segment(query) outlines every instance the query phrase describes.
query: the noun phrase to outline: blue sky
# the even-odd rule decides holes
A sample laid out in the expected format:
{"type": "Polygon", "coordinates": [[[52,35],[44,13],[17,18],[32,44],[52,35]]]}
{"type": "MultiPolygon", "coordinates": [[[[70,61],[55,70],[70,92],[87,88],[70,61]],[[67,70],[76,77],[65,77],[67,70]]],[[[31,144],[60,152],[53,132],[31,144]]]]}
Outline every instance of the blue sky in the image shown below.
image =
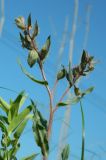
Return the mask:
{"type": "MultiPolygon", "coordinates": [[[[41,111],[46,117],[48,112],[48,101],[47,93],[43,87],[33,83],[23,75],[17,63],[17,57],[19,57],[26,68],[32,73],[41,78],[40,74],[37,69],[37,65],[33,70],[29,68],[26,62],[27,56],[27,51],[22,49],[20,44],[19,37],[19,31],[16,27],[14,21],[15,18],[21,15],[26,18],[30,12],[32,15],[32,20],[34,23],[37,19],[40,29],[40,33],[37,39],[39,47],[41,47],[45,41],[48,35],[51,35],[52,42],[50,51],[50,55],[47,60],[45,64],[45,70],[50,83],[51,88],[54,81],[56,70],[56,64],[63,33],[64,31],[64,26],[66,17],[68,17],[69,24],[67,34],[67,40],[65,46],[63,57],[61,63],[67,65],[68,60],[69,42],[70,34],[72,29],[72,25],[74,6],[74,0],[69,1],[69,0],[27,0],[17,0],[11,1],[7,0],[5,3],[5,21],[2,36],[0,39],[0,75],[0,86],[6,87],[14,90],[18,92],[25,89],[28,94],[34,99],[38,102],[38,106],[41,111]]],[[[73,66],[79,62],[83,47],[86,24],[87,5],[91,5],[90,20],[90,28],[87,43],[86,50],[92,55],[94,55],[95,59],[100,62],[96,66],[94,73],[89,76],[83,81],[79,84],[83,89],[93,85],[95,88],[94,92],[83,100],[83,104],[85,116],[86,140],[86,150],[85,154],[86,160],[92,156],[92,151],[98,155],[94,156],[94,160],[100,160],[100,155],[102,160],[106,160],[106,152],[103,150],[106,150],[106,127],[105,123],[106,119],[106,100],[105,96],[106,84],[105,85],[106,77],[106,66],[105,62],[106,58],[106,20],[106,1],[104,0],[99,1],[91,0],[79,0],[79,8],[78,17],[73,56],[73,66]]],[[[71,146],[71,154],[77,156],[70,158],[73,160],[80,156],[81,148],[81,115],[79,105],[77,105],[72,107],[70,124],[68,142],[71,146]]],[[[20,150],[18,154],[20,158],[21,157],[30,153],[39,151],[34,142],[33,136],[31,132],[30,122],[22,138],[22,150],[20,150]]],[[[60,109],[56,114],[57,118],[54,122],[53,134],[54,138],[51,144],[52,151],[50,155],[50,159],[54,160],[55,158],[57,148],[53,146],[57,146],[59,131],[58,133],[58,128],[60,127],[65,110],[66,109],[60,109]]],[[[0,95],[9,102],[9,98],[15,98],[16,94],[5,90],[0,89],[0,95]]],[[[59,91],[58,89],[56,100],[57,100],[59,95],[64,89],[65,82],[62,82],[59,91]]]]}

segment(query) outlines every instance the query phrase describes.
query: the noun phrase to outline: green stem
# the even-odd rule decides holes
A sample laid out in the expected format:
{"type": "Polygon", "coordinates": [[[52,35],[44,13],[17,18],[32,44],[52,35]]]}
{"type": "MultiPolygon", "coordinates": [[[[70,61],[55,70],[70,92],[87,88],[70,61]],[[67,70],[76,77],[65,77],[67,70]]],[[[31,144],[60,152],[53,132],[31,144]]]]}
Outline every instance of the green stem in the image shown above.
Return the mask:
{"type": "Polygon", "coordinates": [[[84,114],[82,104],[80,100],[81,115],[82,117],[82,147],[81,156],[81,160],[84,160],[84,156],[85,142],[85,125],[84,114]]]}

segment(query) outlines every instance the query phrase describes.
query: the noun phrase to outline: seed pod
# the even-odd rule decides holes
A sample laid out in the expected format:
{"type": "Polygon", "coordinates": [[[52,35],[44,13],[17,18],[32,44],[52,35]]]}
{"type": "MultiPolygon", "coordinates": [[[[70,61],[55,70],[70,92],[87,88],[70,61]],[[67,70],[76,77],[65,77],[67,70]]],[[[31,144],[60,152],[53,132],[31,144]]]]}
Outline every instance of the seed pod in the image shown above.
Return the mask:
{"type": "Polygon", "coordinates": [[[80,89],[75,86],[74,87],[74,92],[76,96],[82,95],[81,94],[80,89]]]}
{"type": "Polygon", "coordinates": [[[58,72],[57,76],[57,80],[63,79],[66,75],[67,72],[65,68],[64,68],[58,72]]]}
{"type": "Polygon", "coordinates": [[[29,53],[27,61],[30,67],[34,67],[33,66],[37,61],[39,57],[37,52],[35,50],[31,50],[29,53]]]}
{"type": "Polygon", "coordinates": [[[24,21],[26,21],[23,19],[25,18],[21,16],[15,19],[15,24],[16,22],[17,27],[23,30],[27,29],[26,28],[24,21]]]}

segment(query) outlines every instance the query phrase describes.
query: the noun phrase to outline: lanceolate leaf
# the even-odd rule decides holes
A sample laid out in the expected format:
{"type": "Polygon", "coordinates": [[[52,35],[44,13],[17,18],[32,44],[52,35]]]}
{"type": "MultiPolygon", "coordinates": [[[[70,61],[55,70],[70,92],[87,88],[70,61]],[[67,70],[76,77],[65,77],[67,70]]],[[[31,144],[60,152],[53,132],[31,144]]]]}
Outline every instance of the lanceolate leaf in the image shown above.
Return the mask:
{"type": "Polygon", "coordinates": [[[85,125],[84,114],[81,101],[80,102],[81,111],[82,123],[82,143],[81,156],[81,160],[84,160],[84,156],[85,142],[85,125]]]}
{"type": "Polygon", "coordinates": [[[57,105],[58,107],[62,107],[72,104],[72,105],[77,103],[80,102],[81,99],[87,94],[91,93],[93,91],[94,87],[91,87],[86,90],[82,92],[80,92],[79,96],[74,96],[73,98],[69,98],[67,101],[63,102],[59,102],[57,105]]]}
{"type": "Polygon", "coordinates": [[[22,43],[23,44],[25,40],[24,35],[23,37],[22,33],[20,33],[20,39],[22,43]]]}
{"type": "Polygon", "coordinates": [[[41,81],[36,79],[29,73],[24,69],[20,62],[18,62],[20,66],[23,73],[30,79],[34,82],[44,85],[48,85],[48,82],[46,81],[41,81]]]}
{"type": "Polygon", "coordinates": [[[32,39],[34,39],[38,34],[39,28],[38,27],[37,20],[36,23],[35,23],[32,35],[32,39]]]}
{"type": "Polygon", "coordinates": [[[14,137],[18,139],[19,139],[24,130],[24,128],[25,128],[28,121],[28,120],[32,118],[32,115],[28,115],[22,122],[16,130],[14,134],[14,137]]]}
{"type": "Polygon", "coordinates": [[[91,87],[89,88],[83,92],[82,91],[82,96],[83,96],[90,93],[94,90],[94,87],[91,87]]]}
{"type": "Polygon", "coordinates": [[[81,59],[81,63],[84,63],[86,60],[87,54],[85,50],[84,49],[82,55],[81,59]]]}
{"type": "Polygon", "coordinates": [[[3,133],[4,131],[7,135],[8,134],[7,129],[5,125],[1,120],[0,123],[0,127],[3,133]]]}
{"type": "Polygon", "coordinates": [[[20,147],[20,144],[18,143],[8,151],[8,157],[10,160],[14,159],[12,160],[17,160],[17,158],[15,156],[20,147]]]}
{"type": "Polygon", "coordinates": [[[69,145],[66,145],[63,150],[61,154],[61,156],[62,160],[68,160],[69,158],[70,149],[69,145]]]}
{"type": "Polygon", "coordinates": [[[5,154],[5,149],[4,148],[0,148],[0,160],[4,160],[5,154]]]}
{"type": "Polygon", "coordinates": [[[80,101],[82,97],[78,97],[77,96],[73,97],[70,101],[71,101],[71,104],[75,104],[79,102],[80,101]]]}
{"type": "Polygon", "coordinates": [[[33,154],[31,155],[21,159],[22,160],[33,160],[39,155],[37,154],[33,154]]]}
{"type": "Polygon", "coordinates": [[[8,115],[8,119],[10,123],[12,119],[18,115],[18,112],[20,108],[23,104],[27,97],[28,96],[26,96],[24,91],[22,91],[17,97],[15,100],[16,101],[11,102],[10,107],[10,108],[8,115]]]}
{"type": "Polygon", "coordinates": [[[70,98],[66,101],[64,102],[60,102],[56,105],[59,107],[63,107],[69,105],[73,105],[79,102],[80,102],[80,101],[82,97],[74,96],[76,97],[70,98]]]}
{"type": "Polygon", "coordinates": [[[0,121],[4,124],[10,124],[8,122],[8,118],[4,116],[0,115],[0,121]]]}
{"type": "Polygon", "coordinates": [[[0,97],[0,109],[1,107],[4,111],[4,113],[5,111],[7,115],[8,113],[8,111],[10,107],[9,104],[0,97]]]}
{"type": "Polygon", "coordinates": [[[30,29],[31,27],[31,14],[29,14],[27,21],[28,28],[30,29]]]}
{"type": "Polygon", "coordinates": [[[29,106],[23,110],[20,114],[17,115],[19,116],[14,117],[9,125],[7,129],[9,134],[11,134],[11,132],[13,132],[18,128],[16,127],[20,127],[19,126],[26,118],[32,110],[32,105],[29,106]]]}
{"type": "Polygon", "coordinates": [[[34,115],[33,122],[33,131],[35,139],[35,140],[37,144],[41,149],[42,155],[46,157],[48,156],[49,148],[47,137],[47,121],[43,118],[41,114],[36,108],[37,107],[33,108],[34,115]]]}
{"type": "Polygon", "coordinates": [[[67,102],[60,102],[56,105],[59,107],[63,107],[71,104],[71,102],[69,101],[65,101],[67,102]]]}
{"type": "Polygon", "coordinates": [[[69,62],[69,81],[72,85],[73,83],[73,77],[72,73],[71,62],[69,62]]]}
{"type": "Polygon", "coordinates": [[[48,37],[45,44],[41,50],[40,53],[40,58],[43,62],[45,60],[48,55],[48,54],[50,47],[51,42],[50,37],[49,35],[48,37]]]}

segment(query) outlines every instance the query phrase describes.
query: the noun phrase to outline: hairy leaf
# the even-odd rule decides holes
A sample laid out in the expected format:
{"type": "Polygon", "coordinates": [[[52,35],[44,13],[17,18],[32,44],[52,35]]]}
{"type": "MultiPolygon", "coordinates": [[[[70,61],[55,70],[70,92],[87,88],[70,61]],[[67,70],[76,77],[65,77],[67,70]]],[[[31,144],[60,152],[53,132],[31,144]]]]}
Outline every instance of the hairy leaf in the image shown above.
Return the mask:
{"type": "Polygon", "coordinates": [[[1,121],[0,122],[0,127],[3,133],[4,132],[6,134],[8,134],[8,132],[5,124],[1,121]]]}
{"type": "Polygon", "coordinates": [[[24,69],[19,60],[18,62],[19,64],[23,73],[30,79],[34,82],[44,85],[48,85],[48,82],[46,81],[41,81],[36,79],[29,73],[24,69]]]}
{"type": "Polygon", "coordinates": [[[18,143],[8,151],[8,158],[11,160],[17,160],[16,155],[16,154],[20,147],[20,144],[18,143]]]}
{"type": "Polygon", "coordinates": [[[35,139],[35,140],[37,144],[41,149],[42,155],[46,156],[47,158],[49,150],[49,146],[47,138],[47,121],[43,118],[41,114],[37,109],[35,105],[34,105],[35,107],[33,109],[34,114],[33,123],[33,131],[35,139]]]}
{"type": "Polygon", "coordinates": [[[0,108],[2,108],[5,113],[8,114],[8,113],[10,106],[7,102],[0,97],[0,108]]]}
{"type": "Polygon", "coordinates": [[[32,35],[32,39],[34,39],[38,34],[39,30],[37,20],[36,23],[35,23],[32,35]]]}
{"type": "Polygon", "coordinates": [[[44,61],[48,55],[48,53],[50,48],[51,40],[49,35],[48,37],[45,44],[44,45],[40,52],[40,57],[41,61],[43,61],[44,63],[44,61]]]}
{"type": "Polygon", "coordinates": [[[71,101],[67,101],[65,102],[60,102],[56,105],[59,107],[63,107],[71,104],[71,101]]]}
{"type": "Polygon", "coordinates": [[[25,128],[27,124],[28,120],[32,118],[32,115],[28,115],[22,122],[16,130],[14,134],[14,137],[18,139],[19,139],[25,128]]]}
{"type": "Polygon", "coordinates": [[[22,91],[17,97],[15,100],[16,101],[11,102],[10,107],[10,109],[8,115],[8,120],[10,123],[12,119],[18,115],[18,112],[20,108],[23,104],[25,101],[27,97],[28,96],[26,96],[24,91],[22,91]]]}
{"type": "Polygon", "coordinates": [[[29,14],[27,21],[28,29],[32,28],[31,27],[31,14],[29,14]]]}
{"type": "Polygon", "coordinates": [[[76,96],[72,98],[71,97],[70,102],[72,105],[78,103],[81,99],[83,97],[78,97],[76,96]]]}
{"type": "Polygon", "coordinates": [[[23,110],[20,114],[17,115],[19,116],[14,117],[9,125],[7,129],[8,133],[10,134],[16,130],[18,126],[19,128],[20,125],[27,117],[32,110],[32,105],[31,105],[29,106],[23,110]]]}
{"type": "Polygon", "coordinates": [[[0,115],[0,121],[4,124],[10,124],[8,122],[8,118],[4,116],[0,115]]]}
{"type": "Polygon", "coordinates": [[[69,81],[72,85],[73,83],[73,77],[71,65],[71,62],[69,60],[69,81]]]}
{"type": "Polygon", "coordinates": [[[83,96],[90,93],[94,90],[94,87],[91,87],[89,88],[83,92],[82,91],[82,96],[83,96]]]}

